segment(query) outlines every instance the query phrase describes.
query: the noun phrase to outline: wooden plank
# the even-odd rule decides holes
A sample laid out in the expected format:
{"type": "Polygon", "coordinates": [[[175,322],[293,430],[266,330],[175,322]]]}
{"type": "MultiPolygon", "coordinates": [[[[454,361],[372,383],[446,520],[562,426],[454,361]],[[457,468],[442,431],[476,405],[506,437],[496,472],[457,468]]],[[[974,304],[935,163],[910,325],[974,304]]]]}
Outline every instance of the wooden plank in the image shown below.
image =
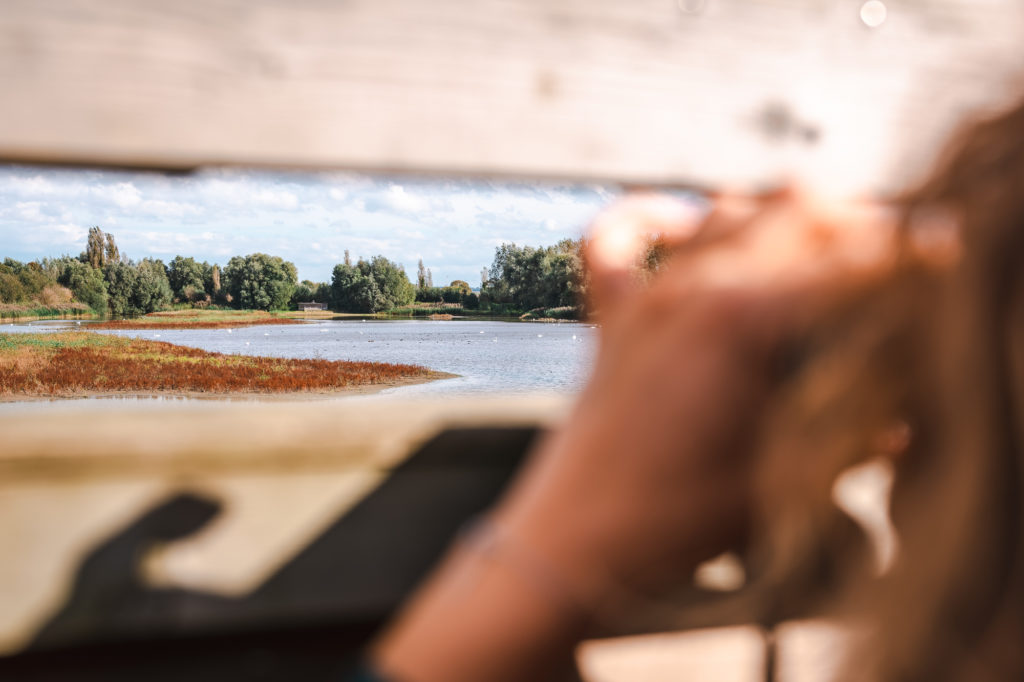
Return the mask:
{"type": "MultiPolygon", "coordinates": [[[[414,450],[443,429],[471,426],[518,428],[552,424],[563,416],[569,404],[564,398],[535,396],[524,398],[414,401],[374,398],[327,402],[217,405],[183,408],[99,410],[70,405],[32,414],[0,416],[0,526],[0,552],[7,558],[0,566],[0,655],[20,649],[66,600],[82,560],[154,506],[183,493],[202,495],[222,507],[200,533],[155,547],[136,569],[144,586],[151,590],[182,590],[226,600],[223,618],[239,617],[239,600],[262,584],[307,545],[378,488],[414,450]]],[[[397,512],[423,515],[419,535],[445,518],[445,501],[429,501],[441,484],[451,501],[475,494],[473,467],[456,468],[440,477],[413,472],[386,501],[363,513],[363,523],[391,528],[397,512]]],[[[305,560],[306,565],[330,560],[354,531],[349,529],[305,560]]],[[[297,610],[288,599],[302,600],[302,581],[271,595],[279,611],[297,610]]],[[[380,567],[382,580],[394,573],[418,569],[402,564],[380,567]]],[[[484,467],[495,452],[481,451],[477,458],[484,467]]],[[[430,551],[407,538],[407,551],[430,551]]],[[[331,604],[326,587],[320,595],[321,607],[331,604]]],[[[341,593],[334,600],[343,605],[348,597],[341,593]]],[[[205,619],[221,618],[215,608],[205,619]]]]}
{"type": "Polygon", "coordinates": [[[194,407],[123,408],[112,410],[55,405],[50,410],[0,415],[4,446],[0,454],[0,480],[7,484],[135,476],[170,477],[206,473],[389,470],[419,445],[442,429],[485,423],[496,426],[550,424],[564,414],[569,402],[563,397],[538,395],[527,397],[499,397],[479,399],[415,400],[382,397],[329,402],[306,401],[223,404],[215,401],[201,409],[194,407]]]}
{"type": "Polygon", "coordinates": [[[958,118],[979,105],[994,106],[1015,92],[1024,6],[1014,0],[889,0],[887,21],[873,30],[860,19],[861,0],[434,0],[428,3],[405,0],[178,0],[6,0],[0,20],[0,160],[186,168],[210,164],[246,164],[582,179],[611,179],[630,183],[710,186],[773,182],[785,176],[825,179],[839,188],[893,190],[914,176],[958,118]]]}

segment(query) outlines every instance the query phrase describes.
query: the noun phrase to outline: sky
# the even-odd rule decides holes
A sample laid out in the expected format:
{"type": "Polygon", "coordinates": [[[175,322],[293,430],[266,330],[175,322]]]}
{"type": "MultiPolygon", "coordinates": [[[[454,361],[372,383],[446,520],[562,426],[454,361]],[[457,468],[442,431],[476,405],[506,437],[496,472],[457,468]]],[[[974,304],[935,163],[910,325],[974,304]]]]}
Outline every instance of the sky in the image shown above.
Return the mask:
{"type": "Polygon", "coordinates": [[[491,264],[496,246],[506,242],[534,246],[551,245],[564,238],[580,236],[592,216],[618,194],[616,188],[596,185],[563,185],[371,176],[348,173],[288,173],[233,169],[213,169],[187,175],[0,165],[0,256],[26,261],[84,252],[88,228],[95,225],[114,236],[122,255],[137,260],[148,256],[169,262],[177,254],[224,265],[232,256],[261,252],[279,256],[296,264],[300,281],[329,282],[334,265],[343,261],[345,248],[354,259],[382,255],[403,265],[413,282],[420,258],[432,272],[434,284],[440,286],[458,278],[479,287],[481,269],[491,264]]]}

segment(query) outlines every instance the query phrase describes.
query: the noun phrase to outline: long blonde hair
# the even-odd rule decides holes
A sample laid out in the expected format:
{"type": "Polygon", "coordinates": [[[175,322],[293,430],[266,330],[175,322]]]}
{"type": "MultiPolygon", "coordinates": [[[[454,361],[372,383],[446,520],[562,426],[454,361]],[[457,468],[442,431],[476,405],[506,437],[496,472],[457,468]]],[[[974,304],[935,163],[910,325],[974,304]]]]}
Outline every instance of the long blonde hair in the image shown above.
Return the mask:
{"type": "Polygon", "coordinates": [[[848,672],[849,679],[892,680],[995,680],[1024,678],[1024,580],[1021,503],[1024,431],[1024,107],[968,128],[953,141],[927,182],[901,200],[903,259],[887,276],[837,296],[837,303],[810,324],[797,351],[804,360],[784,387],[765,422],[759,480],[764,543],[753,547],[751,561],[760,570],[762,598],[754,610],[771,624],[802,610],[839,611],[866,624],[873,635],[848,672]],[[891,513],[902,546],[894,567],[879,579],[865,567],[863,546],[842,515],[831,511],[831,484],[842,469],[878,454],[878,435],[900,423],[912,434],[905,451],[895,458],[891,513]],[[959,232],[960,253],[955,263],[937,267],[914,255],[910,242],[924,238],[934,215],[947,216],[959,232]]]}

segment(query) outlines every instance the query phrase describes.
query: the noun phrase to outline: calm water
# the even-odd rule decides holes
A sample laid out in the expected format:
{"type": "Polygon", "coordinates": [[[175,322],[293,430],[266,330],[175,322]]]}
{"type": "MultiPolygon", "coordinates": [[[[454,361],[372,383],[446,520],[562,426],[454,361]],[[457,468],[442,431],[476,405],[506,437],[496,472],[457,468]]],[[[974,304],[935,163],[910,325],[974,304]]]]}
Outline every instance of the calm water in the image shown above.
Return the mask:
{"type": "MultiPolygon", "coordinates": [[[[370,320],[317,321],[293,325],[240,327],[230,330],[195,330],[109,331],[104,333],[159,340],[224,353],[420,364],[436,370],[459,374],[459,378],[391,389],[386,393],[401,394],[451,395],[538,392],[573,393],[585,383],[594,352],[597,330],[589,325],[576,323],[549,324],[490,321],[370,320]]],[[[41,321],[0,327],[3,332],[39,332],[88,328],[89,322],[41,321]]]]}

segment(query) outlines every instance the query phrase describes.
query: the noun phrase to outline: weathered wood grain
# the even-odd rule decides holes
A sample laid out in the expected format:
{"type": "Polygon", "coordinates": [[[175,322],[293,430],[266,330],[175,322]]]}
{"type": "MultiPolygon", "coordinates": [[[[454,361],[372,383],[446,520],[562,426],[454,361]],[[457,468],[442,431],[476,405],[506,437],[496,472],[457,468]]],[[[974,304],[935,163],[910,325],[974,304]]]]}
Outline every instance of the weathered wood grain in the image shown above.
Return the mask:
{"type": "Polygon", "coordinates": [[[0,159],[189,168],[209,164],[249,164],[614,180],[633,183],[716,185],[771,182],[794,174],[844,188],[893,190],[914,176],[958,118],[980,104],[997,105],[1015,92],[1024,6],[1014,0],[890,0],[887,22],[871,30],[859,19],[861,0],[434,0],[428,3],[405,0],[180,0],[6,0],[0,19],[0,159]]]}

